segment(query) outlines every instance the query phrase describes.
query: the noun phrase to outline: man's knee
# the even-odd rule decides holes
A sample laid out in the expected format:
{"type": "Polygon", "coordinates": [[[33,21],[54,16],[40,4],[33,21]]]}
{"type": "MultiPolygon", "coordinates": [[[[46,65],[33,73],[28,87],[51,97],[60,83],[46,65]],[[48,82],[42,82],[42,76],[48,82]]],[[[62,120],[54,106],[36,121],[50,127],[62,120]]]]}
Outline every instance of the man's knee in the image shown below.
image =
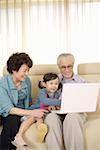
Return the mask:
{"type": "Polygon", "coordinates": [[[45,123],[49,125],[50,123],[52,126],[53,122],[54,124],[59,120],[59,116],[58,118],[57,114],[51,113],[47,115],[44,121],[45,123]]]}
{"type": "Polygon", "coordinates": [[[72,124],[79,120],[80,116],[79,118],[79,114],[75,113],[70,113],[68,114],[67,114],[64,120],[64,123],[67,123],[72,124]]]}
{"type": "Polygon", "coordinates": [[[67,115],[66,115],[63,125],[63,127],[69,126],[70,127],[74,127],[75,129],[75,125],[77,128],[78,126],[82,127],[84,122],[82,116],[80,114],[76,113],[71,113],[67,115]]]}

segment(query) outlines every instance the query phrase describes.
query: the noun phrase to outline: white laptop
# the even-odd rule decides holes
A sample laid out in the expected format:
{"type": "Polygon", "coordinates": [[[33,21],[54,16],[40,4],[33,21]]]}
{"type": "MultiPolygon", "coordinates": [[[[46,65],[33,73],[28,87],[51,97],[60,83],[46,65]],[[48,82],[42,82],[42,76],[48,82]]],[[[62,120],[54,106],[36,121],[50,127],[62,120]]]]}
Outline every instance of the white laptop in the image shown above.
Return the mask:
{"type": "Polygon", "coordinates": [[[61,108],[60,110],[56,110],[52,111],[53,113],[62,114],[70,113],[81,112],[92,112],[96,111],[96,107],[99,94],[100,87],[100,83],[72,83],[68,84],[70,83],[65,83],[64,85],[63,83],[62,98],[61,104],[61,108]]]}

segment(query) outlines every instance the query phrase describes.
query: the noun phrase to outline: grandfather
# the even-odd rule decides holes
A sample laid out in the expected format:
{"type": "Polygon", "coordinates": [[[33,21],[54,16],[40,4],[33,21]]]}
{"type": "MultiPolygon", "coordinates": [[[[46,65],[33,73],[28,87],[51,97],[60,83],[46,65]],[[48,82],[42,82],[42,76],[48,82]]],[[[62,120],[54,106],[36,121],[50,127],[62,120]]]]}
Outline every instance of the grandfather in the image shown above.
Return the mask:
{"type": "MultiPolygon", "coordinates": [[[[45,121],[47,124],[49,128],[49,131],[46,138],[46,142],[47,144],[48,150],[63,150],[65,146],[65,149],[68,150],[82,150],[84,149],[83,126],[86,119],[86,117],[81,113],[82,114],[75,113],[71,114],[71,113],[64,115],[66,114],[59,115],[52,113],[51,113],[46,117],[45,121]]],[[[57,64],[60,70],[60,74],[59,77],[63,85],[63,83],[83,83],[85,82],[82,78],[77,75],[74,74],[73,69],[75,60],[73,55],[69,53],[62,53],[64,54],[60,54],[57,59],[57,64]]]]}

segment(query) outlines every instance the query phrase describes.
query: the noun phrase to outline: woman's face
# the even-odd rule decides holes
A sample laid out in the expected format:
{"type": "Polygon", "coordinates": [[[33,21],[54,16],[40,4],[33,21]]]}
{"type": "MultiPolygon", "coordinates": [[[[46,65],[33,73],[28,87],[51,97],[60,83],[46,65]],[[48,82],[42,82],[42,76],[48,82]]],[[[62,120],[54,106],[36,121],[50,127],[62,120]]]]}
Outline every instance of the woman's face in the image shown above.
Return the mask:
{"type": "Polygon", "coordinates": [[[18,71],[13,71],[13,75],[12,73],[14,79],[17,81],[21,81],[20,82],[24,80],[28,74],[29,70],[29,67],[25,64],[23,64],[19,69],[18,71]]]}

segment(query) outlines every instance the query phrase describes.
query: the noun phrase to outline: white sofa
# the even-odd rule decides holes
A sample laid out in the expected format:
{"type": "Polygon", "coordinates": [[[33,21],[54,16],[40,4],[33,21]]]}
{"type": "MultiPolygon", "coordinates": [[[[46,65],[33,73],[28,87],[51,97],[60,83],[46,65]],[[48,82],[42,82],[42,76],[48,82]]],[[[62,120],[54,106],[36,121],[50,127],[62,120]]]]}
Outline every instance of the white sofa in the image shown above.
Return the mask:
{"type": "MultiPolygon", "coordinates": [[[[96,112],[91,113],[87,113],[88,119],[85,125],[84,126],[84,137],[85,141],[84,150],[100,150],[100,97],[99,95],[98,102],[96,112]]],[[[58,65],[34,65],[30,71],[29,76],[31,80],[32,84],[32,94],[34,101],[36,97],[38,92],[38,81],[42,79],[43,75],[48,72],[52,72],[59,73],[59,70],[57,66],[58,65]]],[[[87,82],[99,82],[100,84],[100,63],[85,63],[83,64],[79,64],[77,70],[78,70],[78,74],[87,80],[87,82]]],[[[25,139],[29,144],[32,148],[34,150],[47,150],[46,143],[36,143],[35,138],[36,128],[34,123],[26,132],[24,136],[25,139]]],[[[4,71],[4,75],[6,72],[7,71],[4,71]]]]}

